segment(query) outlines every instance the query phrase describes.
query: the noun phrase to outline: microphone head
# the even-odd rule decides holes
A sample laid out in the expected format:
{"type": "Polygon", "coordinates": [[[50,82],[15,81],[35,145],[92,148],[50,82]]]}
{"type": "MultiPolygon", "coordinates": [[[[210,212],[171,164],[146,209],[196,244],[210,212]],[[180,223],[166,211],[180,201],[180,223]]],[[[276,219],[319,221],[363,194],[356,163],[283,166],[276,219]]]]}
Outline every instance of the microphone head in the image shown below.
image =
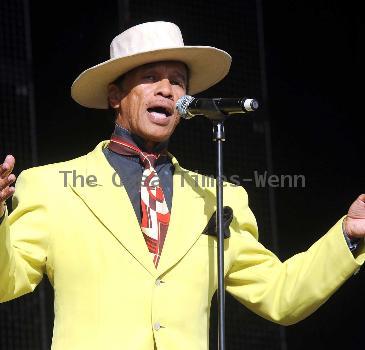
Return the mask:
{"type": "Polygon", "coordinates": [[[242,102],[244,102],[243,106],[246,111],[248,112],[257,110],[259,106],[258,101],[255,99],[247,98],[242,102]]]}
{"type": "Polygon", "coordinates": [[[188,108],[190,104],[194,99],[195,98],[189,95],[185,95],[178,99],[178,100],[176,103],[176,109],[181,118],[188,119],[192,118],[194,116],[189,113],[188,108]]]}

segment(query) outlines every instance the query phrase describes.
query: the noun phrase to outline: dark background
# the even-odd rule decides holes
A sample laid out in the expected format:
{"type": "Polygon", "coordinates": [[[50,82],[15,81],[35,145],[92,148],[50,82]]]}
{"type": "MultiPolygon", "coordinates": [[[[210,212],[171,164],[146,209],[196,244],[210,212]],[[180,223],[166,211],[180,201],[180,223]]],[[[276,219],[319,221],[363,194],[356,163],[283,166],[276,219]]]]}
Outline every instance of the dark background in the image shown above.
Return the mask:
{"type": "MultiPolygon", "coordinates": [[[[322,234],[346,212],[350,204],[359,194],[364,192],[364,175],[363,118],[360,105],[362,90],[359,75],[360,16],[356,5],[338,1],[316,1],[304,2],[282,1],[264,1],[266,59],[272,135],[273,160],[276,173],[306,174],[306,189],[280,189],[276,191],[280,257],[285,258],[307,247],[322,234]]],[[[323,348],[345,348],[356,349],[364,345],[362,336],[365,323],[362,316],[364,307],[364,271],[352,278],[317,312],[301,323],[286,329],[288,349],[323,348]]]]}
{"type": "MultiPolygon", "coordinates": [[[[360,12],[356,5],[338,1],[297,2],[287,0],[283,1],[262,1],[263,17],[265,64],[267,99],[259,94],[260,102],[271,125],[271,148],[274,174],[303,174],[306,178],[306,188],[279,188],[275,190],[279,258],[285,259],[308,247],[331,227],[347,210],[352,201],[364,190],[363,170],[363,124],[360,106],[362,86],[359,77],[360,12]]],[[[82,155],[92,149],[98,141],[109,137],[113,124],[112,117],[104,111],[88,110],[76,104],[70,97],[70,85],[77,75],[86,68],[108,59],[109,42],[120,30],[123,19],[133,25],[133,19],[124,12],[119,18],[118,1],[98,2],[74,1],[57,3],[31,2],[30,7],[38,158],[39,165],[54,162],[82,155]]],[[[362,345],[364,297],[364,272],[360,271],[324,305],[316,313],[297,325],[286,327],[287,349],[336,348],[358,349],[362,345]]],[[[207,27],[198,32],[189,32],[189,26],[178,20],[177,14],[186,3],[179,2],[151,1],[150,15],[138,19],[175,21],[188,36],[187,44],[193,42],[220,47],[229,51],[229,44],[212,41],[208,34],[212,26],[224,27],[234,21],[239,24],[248,20],[244,11],[240,12],[241,1],[230,1],[236,5],[237,13],[227,14],[225,1],[204,2],[195,0],[196,14],[195,21],[204,20],[207,27]]],[[[240,127],[238,122],[227,123],[227,136],[234,135],[227,147],[244,147],[245,141],[233,129],[250,125],[243,120],[240,127]]],[[[229,90],[230,79],[226,78],[212,94],[208,89],[207,96],[213,96],[218,91],[223,97],[225,89],[229,90]]],[[[239,94],[256,94],[256,88],[243,80],[239,94]]],[[[230,39],[247,46],[249,42],[232,31],[230,39]]],[[[209,136],[202,135],[208,153],[203,156],[212,159],[213,150],[209,154],[209,136]]],[[[233,56],[232,74],[236,74],[241,61],[233,56]]],[[[251,204],[255,212],[261,213],[259,206],[254,200],[251,204]]],[[[210,127],[209,123],[201,121],[198,128],[210,127]]],[[[252,56],[252,65],[260,58],[252,56]]],[[[135,10],[131,1],[131,14],[135,10]]],[[[191,127],[184,123],[181,127],[191,127]]]]}

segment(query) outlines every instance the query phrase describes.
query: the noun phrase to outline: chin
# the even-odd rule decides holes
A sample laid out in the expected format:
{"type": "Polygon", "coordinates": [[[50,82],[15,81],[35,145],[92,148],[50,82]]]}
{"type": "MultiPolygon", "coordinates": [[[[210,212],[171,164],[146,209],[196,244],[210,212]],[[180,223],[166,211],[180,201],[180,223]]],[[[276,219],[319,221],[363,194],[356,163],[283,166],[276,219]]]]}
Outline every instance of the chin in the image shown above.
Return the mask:
{"type": "Polygon", "coordinates": [[[143,137],[146,141],[150,141],[158,143],[166,141],[170,136],[172,134],[147,134],[143,137]]]}
{"type": "Polygon", "coordinates": [[[156,142],[162,142],[167,140],[168,139],[169,139],[173,132],[174,131],[169,128],[170,129],[166,130],[166,127],[156,126],[158,127],[154,126],[151,128],[145,133],[143,138],[146,140],[156,142]]]}

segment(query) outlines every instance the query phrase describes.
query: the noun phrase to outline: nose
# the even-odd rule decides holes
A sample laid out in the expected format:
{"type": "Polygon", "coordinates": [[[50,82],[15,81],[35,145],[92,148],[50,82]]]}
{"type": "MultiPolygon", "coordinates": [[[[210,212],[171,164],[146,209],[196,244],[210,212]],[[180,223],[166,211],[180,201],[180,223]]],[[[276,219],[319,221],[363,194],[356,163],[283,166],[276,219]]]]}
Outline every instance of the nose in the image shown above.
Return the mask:
{"type": "Polygon", "coordinates": [[[163,79],[162,79],[157,82],[156,95],[160,95],[166,98],[172,99],[173,97],[173,93],[172,86],[169,80],[170,79],[165,78],[163,79]]]}

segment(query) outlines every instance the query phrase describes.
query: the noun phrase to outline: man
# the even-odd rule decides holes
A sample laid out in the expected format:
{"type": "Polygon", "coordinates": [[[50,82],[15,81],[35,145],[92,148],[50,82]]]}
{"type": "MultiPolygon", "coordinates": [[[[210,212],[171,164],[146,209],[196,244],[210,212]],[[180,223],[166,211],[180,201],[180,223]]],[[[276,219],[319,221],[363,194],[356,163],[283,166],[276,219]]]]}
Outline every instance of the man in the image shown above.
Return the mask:
{"type": "MultiPolygon", "coordinates": [[[[6,301],[32,291],[46,272],[55,290],[55,320],[52,349],[74,349],[208,349],[209,310],[211,299],[217,287],[216,254],[216,238],[204,229],[215,211],[215,194],[211,187],[202,187],[193,179],[198,175],[184,170],[166,150],[168,140],[179,121],[175,108],[176,100],[188,92],[193,94],[204,90],[221,80],[229,70],[230,56],[223,51],[210,47],[185,47],[179,30],[173,23],[153,22],[133,27],[116,37],[111,44],[111,59],[82,73],[72,85],[72,96],[79,103],[90,108],[113,108],[116,113],[116,127],[110,141],[103,141],[89,154],[73,160],[26,170],[19,176],[13,201],[15,209],[9,218],[3,202],[15,192],[11,185],[16,178],[11,173],[15,159],[8,155],[1,167],[0,280],[0,301],[6,301]]],[[[257,224],[248,206],[247,194],[242,187],[225,186],[225,201],[233,210],[234,217],[230,225],[230,237],[225,239],[225,271],[226,289],[247,307],[267,319],[283,324],[291,324],[304,318],[315,310],[349,277],[358,270],[365,258],[365,252],[361,240],[365,235],[365,195],[360,196],[350,208],[346,217],[341,219],[306,252],[297,255],[283,263],[257,241],[257,224]]]]}

